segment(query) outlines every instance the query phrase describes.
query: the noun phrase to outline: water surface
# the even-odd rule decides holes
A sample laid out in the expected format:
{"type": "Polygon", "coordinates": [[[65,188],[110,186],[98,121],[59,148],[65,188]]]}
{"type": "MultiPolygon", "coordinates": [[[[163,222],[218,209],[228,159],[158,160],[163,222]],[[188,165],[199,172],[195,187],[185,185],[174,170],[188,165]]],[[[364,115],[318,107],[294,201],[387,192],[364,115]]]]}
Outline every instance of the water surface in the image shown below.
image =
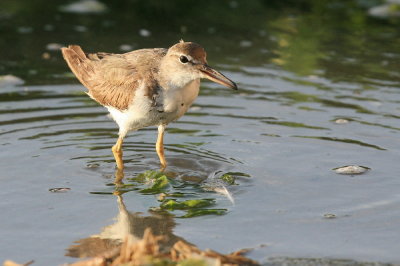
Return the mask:
{"type": "MultiPolygon", "coordinates": [[[[191,30],[183,36],[203,44],[208,51],[208,62],[238,83],[240,90],[235,92],[207,82],[202,83],[201,94],[187,114],[177,122],[169,125],[165,140],[168,169],[184,186],[174,188],[188,199],[212,198],[215,208],[227,210],[223,216],[209,215],[186,219],[173,217],[151,211],[160,206],[157,196],[130,190],[123,194],[123,201],[114,192],[115,163],[110,149],[117,139],[117,128],[104,109],[85,96],[83,87],[72,78],[58,53],[50,51],[51,61],[39,58],[47,42],[73,42],[76,34],[62,38],[55,33],[48,33],[40,40],[29,37],[29,33],[7,34],[21,40],[38,40],[40,49],[35,57],[31,52],[25,54],[26,62],[17,58],[13,52],[6,56],[2,73],[19,76],[27,82],[23,85],[1,82],[0,101],[1,188],[0,257],[22,262],[34,259],[38,265],[53,265],[77,260],[64,254],[75,241],[94,237],[112,231],[124,232],[138,230],[149,221],[163,232],[197,245],[223,252],[230,252],[246,247],[255,248],[248,256],[261,262],[277,257],[326,257],[364,261],[398,262],[400,207],[399,180],[400,126],[398,58],[400,38],[394,21],[379,21],[368,18],[362,6],[338,5],[323,10],[325,17],[318,16],[321,6],[315,4],[313,10],[261,6],[262,14],[255,12],[255,21],[264,21],[246,35],[237,26],[237,33],[230,42],[211,31],[197,35],[191,30]],[[225,185],[235,201],[221,193],[209,191],[198,186],[226,172],[245,173],[236,179],[236,185],[225,185]],[[352,164],[372,168],[366,174],[355,176],[338,175],[331,169],[352,164]],[[63,193],[51,193],[49,188],[71,188],[63,193]],[[345,15],[349,22],[336,16],[343,10],[349,10],[345,15]],[[262,15],[273,14],[267,21],[262,15]]],[[[157,132],[155,128],[146,128],[130,134],[126,139],[123,156],[126,161],[125,184],[133,184],[134,177],[147,170],[158,170],[159,164],[154,147],[157,132]]],[[[147,24],[154,37],[148,39],[133,35],[122,40],[97,43],[86,39],[75,39],[89,48],[118,52],[118,46],[127,42],[137,47],[169,46],[183,33],[158,31],[155,26],[147,24]]],[[[91,29],[94,20],[81,18],[80,23],[91,29]]],[[[33,23],[33,31],[41,32],[44,21],[33,23]]],[[[1,19],[11,30],[10,17],[1,19]]],[[[219,32],[222,26],[216,23],[215,30],[219,32]]],[[[88,38],[92,31],[81,34],[88,38]]],[[[210,19],[206,27],[213,27],[210,19]]]]}

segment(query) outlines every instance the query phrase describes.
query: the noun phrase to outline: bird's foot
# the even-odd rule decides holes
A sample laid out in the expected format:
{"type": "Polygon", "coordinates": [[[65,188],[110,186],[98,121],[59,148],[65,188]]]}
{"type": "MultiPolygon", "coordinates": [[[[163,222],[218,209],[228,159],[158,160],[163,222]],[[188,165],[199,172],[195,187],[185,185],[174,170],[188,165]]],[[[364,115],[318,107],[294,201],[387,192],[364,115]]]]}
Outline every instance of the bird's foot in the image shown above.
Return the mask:
{"type": "Polygon", "coordinates": [[[162,162],[161,161],[160,172],[164,172],[164,171],[166,168],[167,166],[165,161],[164,163],[162,162]]]}

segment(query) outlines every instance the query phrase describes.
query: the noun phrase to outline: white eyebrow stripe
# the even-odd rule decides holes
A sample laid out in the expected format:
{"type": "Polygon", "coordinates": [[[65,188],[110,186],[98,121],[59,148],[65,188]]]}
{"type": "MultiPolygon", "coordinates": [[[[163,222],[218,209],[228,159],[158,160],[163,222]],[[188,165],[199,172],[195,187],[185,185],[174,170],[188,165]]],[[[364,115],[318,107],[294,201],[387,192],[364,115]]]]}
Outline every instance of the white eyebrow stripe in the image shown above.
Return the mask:
{"type": "Polygon", "coordinates": [[[193,62],[194,59],[189,55],[185,55],[183,54],[180,56],[185,56],[188,60],[193,62]]]}
{"type": "Polygon", "coordinates": [[[200,61],[195,59],[193,59],[191,60],[190,61],[195,64],[199,64],[202,62],[200,61]]]}

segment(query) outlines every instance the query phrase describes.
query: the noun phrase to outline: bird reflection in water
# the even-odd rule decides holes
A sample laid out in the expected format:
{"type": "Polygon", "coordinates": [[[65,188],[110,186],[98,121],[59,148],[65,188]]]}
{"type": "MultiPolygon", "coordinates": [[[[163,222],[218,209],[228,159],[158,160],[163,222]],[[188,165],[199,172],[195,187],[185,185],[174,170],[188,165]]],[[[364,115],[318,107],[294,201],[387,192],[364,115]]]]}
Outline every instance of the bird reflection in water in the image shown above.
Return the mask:
{"type": "Polygon", "coordinates": [[[128,235],[132,236],[134,241],[138,241],[143,238],[144,232],[147,228],[150,228],[155,236],[164,236],[166,240],[162,244],[161,248],[166,251],[170,249],[176,242],[181,241],[188,243],[183,239],[173,234],[172,230],[176,224],[174,221],[172,216],[156,214],[153,214],[149,216],[143,216],[141,213],[128,211],[121,195],[117,191],[116,194],[119,212],[116,218],[116,222],[103,228],[99,234],[90,236],[90,237],[78,240],[67,249],[66,256],[83,258],[84,257],[93,257],[98,256],[106,252],[120,247],[123,241],[128,235]]]}

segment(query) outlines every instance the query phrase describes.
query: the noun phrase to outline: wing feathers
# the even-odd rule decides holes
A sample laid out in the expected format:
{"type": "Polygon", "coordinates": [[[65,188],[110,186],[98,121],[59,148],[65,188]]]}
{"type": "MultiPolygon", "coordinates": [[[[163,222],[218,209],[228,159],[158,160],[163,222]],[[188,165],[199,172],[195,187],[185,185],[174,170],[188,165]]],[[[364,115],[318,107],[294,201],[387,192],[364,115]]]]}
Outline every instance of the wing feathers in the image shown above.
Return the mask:
{"type": "Polygon", "coordinates": [[[86,55],[80,47],[76,45],[71,45],[67,48],[62,48],[62,53],[70,68],[75,75],[84,86],[89,90],[88,95],[101,104],[107,106],[111,106],[120,110],[126,110],[132,102],[135,92],[141,83],[142,79],[135,67],[123,55],[102,53],[95,53],[86,55]]]}

